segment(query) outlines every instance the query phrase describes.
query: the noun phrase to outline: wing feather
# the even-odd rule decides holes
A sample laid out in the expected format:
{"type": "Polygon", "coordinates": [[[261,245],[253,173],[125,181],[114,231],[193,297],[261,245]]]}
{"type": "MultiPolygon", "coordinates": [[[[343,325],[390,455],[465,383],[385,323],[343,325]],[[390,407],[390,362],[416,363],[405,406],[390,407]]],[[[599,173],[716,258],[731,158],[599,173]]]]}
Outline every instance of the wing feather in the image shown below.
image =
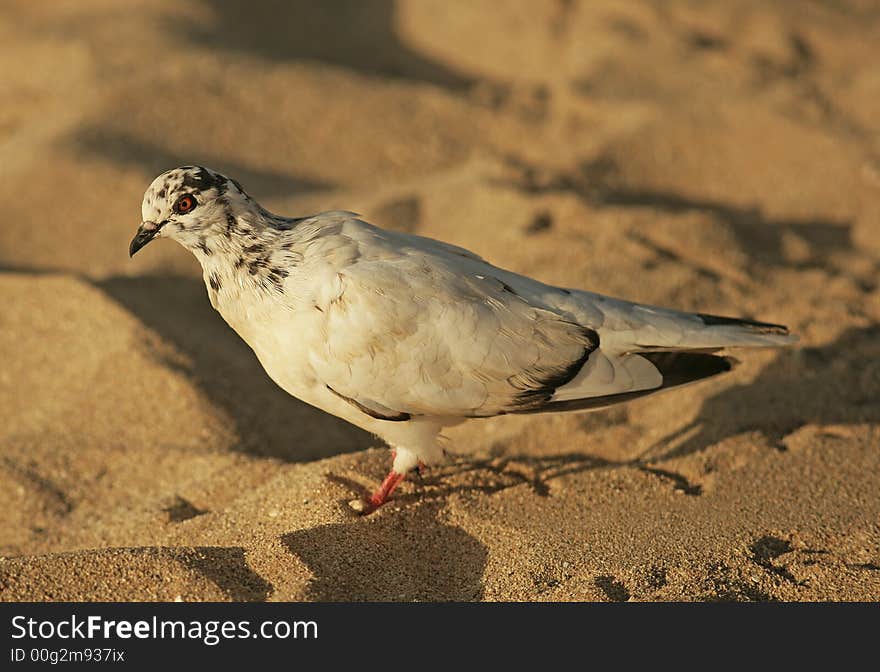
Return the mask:
{"type": "Polygon", "coordinates": [[[383,259],[359,259],[338,273],[340,291],[321,308],[326,322],[324,347],[312,353],[312,365],[325,384],[337,394],[383,414],[454,416],[488,416],[536,407],[548,402],[557,389],[575,377],[599,344],[596,332],[544,307],[529,302],[491,274],[469,272],[440,250],[431,255],[400,254],[383,259]]]}
{"type": "Polygon", "coordinates": [[[710,354],[723,347],[776,347],[796,341],[782,325],[688,313],[615,299],[590,292],[557,288],[492,266],[467,250],[426,238],[381,230],[353,217],[333,219],[346,243],[333,258],[346,260],[316,296],[324,321],[324,345],[310,353],[313,370],[332,391],[368,414],[381,419],[402,420],[416,415],[478,417],[501,414],[597,408],[722,373],[730,368],[730,360],[710,354]],[[686,354],[665,358],[666,352],[686,354]]]}

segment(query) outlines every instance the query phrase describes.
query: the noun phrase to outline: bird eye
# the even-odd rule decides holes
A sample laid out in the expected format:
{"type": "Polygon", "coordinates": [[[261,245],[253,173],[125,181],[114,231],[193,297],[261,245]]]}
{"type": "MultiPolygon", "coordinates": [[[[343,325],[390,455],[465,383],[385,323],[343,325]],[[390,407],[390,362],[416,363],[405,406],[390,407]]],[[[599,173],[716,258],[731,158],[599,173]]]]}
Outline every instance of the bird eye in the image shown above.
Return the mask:
{"type": "Polygon", "coordinates": [[[197,202],[191,194],[187,194],[180,197],[175,203],[172,210],[177,214],[185,214],[193,210],[196,206],[197,202]]]}

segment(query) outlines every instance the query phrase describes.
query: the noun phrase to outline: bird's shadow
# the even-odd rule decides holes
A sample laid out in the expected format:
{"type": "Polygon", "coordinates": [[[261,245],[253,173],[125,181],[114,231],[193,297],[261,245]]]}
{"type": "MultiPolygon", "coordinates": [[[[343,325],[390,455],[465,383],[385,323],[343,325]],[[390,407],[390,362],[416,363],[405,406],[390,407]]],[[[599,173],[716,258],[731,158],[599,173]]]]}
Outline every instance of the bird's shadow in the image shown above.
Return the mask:
{"type": "Polygon", "coordinates": [[[246,0],[208,0],[204,2],[210,11],[209,19],[187,20],[176,16],[168,28],[191,43],[223,52],[240,53],[276,62],[315,61],[346,68],[360,73],[431,84],[456,92],[468,91],[478,80],[474,77],[426,57],[404,43],[396,30],[397,3],[393,0],[323,0],[319,3],[308,0],[274,0],[256,3],[246,0]]]}
{"type": "Polygon", "coordinates": [[[298,530],[284,535],[282,541],[289,551],[305,563],[313,575],[307,589],[310,599],[322,601],[410,601],[443,600],[465,601],[480,600],[483,595],[482,580],[488,557],[488,550],[484,544],[460,528],[441,521],[442,503],[428,501],[387,515],[376,514],[371,518],[298,530]]]}
{"type": "Polygon", "coordinates": [[[136,278],[114,277],[93,283],[185,355],[186,364],[170,361],[164,364],[177,368],[185,365],[186,373],[213,402],[233,419],[240,439],[237,449],[249,454],[292,462],[312,461],[341,453],[363,450],[377,443],[374,438],[362,430],[293,398],[271,381],[248,346],[228,327],[210,305],[201,279],[173,276],[141,276],[136,278]]]}

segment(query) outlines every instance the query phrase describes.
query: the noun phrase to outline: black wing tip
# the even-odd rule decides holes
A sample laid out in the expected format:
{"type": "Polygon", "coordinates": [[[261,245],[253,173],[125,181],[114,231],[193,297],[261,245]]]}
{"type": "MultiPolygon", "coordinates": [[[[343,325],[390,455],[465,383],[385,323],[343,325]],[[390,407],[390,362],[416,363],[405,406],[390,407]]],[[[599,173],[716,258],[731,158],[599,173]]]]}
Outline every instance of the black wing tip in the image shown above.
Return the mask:
{"type": "Polygon", "coordinates": [[[512,413],[535,413],[595,410],[622,403],[670,389],[707,379],[730,371],[739,364],[739,360],[733,357],[704,353],[684,351],[680,352],[638,352],[639,355],[649,360],[660,372],[663,378],[662,384],[658,387],[650,389],[548,403],[536,408],[518,409],[512,413]]]}
{"type": "Polygon", "coordinates": [[[536,386],[523,389],[517,394],[514,400],[513,409],[525,409],[539,407],[549,401],[558,388],[565,385],[575,378],[586,363],[593,352],[599,348],[600,342],[599,334],[595,330],[578,324],[586,342],[581,356],[564,367],[552,370],[547,376],[538,380],[536,386]]]}
{"type": "Polygon", "coordinates": [[[736,318],[699,313],[695,314],[702,322],[708,326],[739,326],[761,333],[783,335],[789,335],[789,330],[787,326],[776,324],[741,318],[736,318]]]}

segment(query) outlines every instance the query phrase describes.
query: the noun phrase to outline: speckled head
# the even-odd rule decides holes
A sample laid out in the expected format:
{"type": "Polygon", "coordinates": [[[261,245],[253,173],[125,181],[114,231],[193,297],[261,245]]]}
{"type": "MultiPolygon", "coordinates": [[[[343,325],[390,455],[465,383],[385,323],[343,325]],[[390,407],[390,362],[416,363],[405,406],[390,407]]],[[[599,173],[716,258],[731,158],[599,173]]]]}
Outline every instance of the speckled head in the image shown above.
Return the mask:
{"type": "Polygon", "coordinates": [[[129,251],[131,256],[156,237],[167,237],[175,239],[183,245],[191,248],[203,245],[211,228],[225,226],[232,213],[251,200],[236,181],[210,169],[200,166],[182,166],[168,171],[158,176],[146,190],[142,204],[142,223],[130,245],[129,251]]]}

